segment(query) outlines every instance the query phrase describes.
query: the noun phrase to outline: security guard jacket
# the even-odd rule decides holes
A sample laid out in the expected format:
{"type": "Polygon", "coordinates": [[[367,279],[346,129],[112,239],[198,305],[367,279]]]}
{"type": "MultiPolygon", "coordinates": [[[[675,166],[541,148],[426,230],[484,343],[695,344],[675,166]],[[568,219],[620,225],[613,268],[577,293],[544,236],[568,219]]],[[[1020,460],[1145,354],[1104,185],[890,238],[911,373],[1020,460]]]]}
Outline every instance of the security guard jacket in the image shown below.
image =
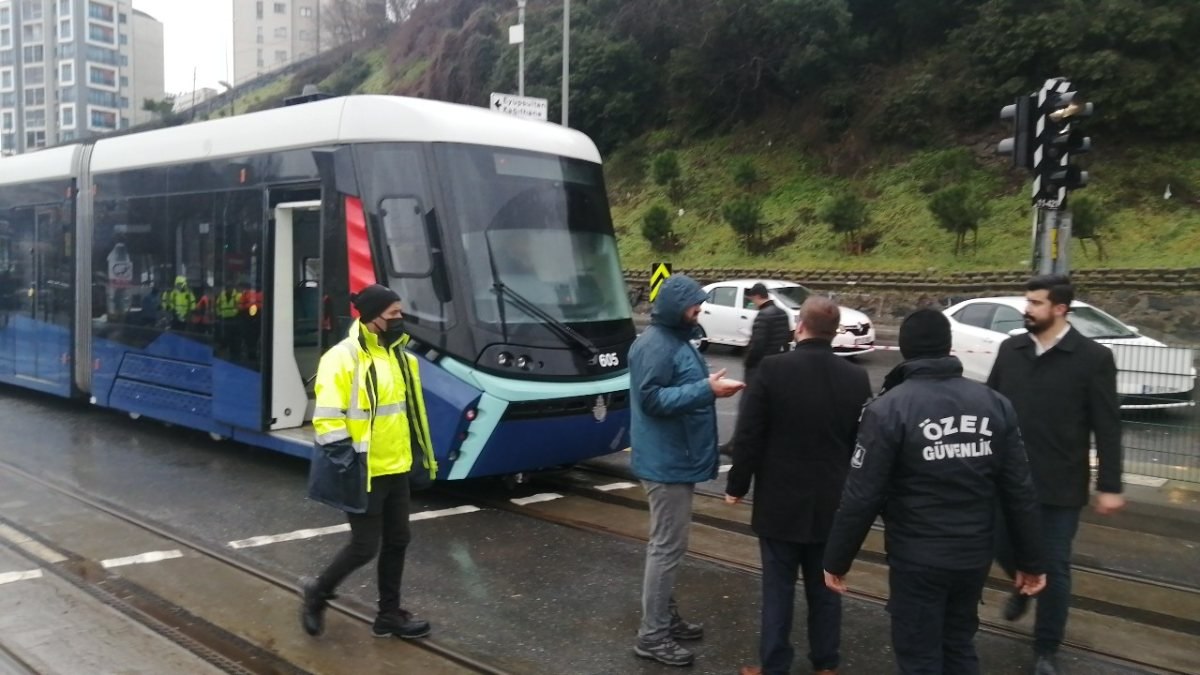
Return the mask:
{"type": "Polygon", "coordinates": [[[887,380],[898,384],[864,407],[851,467],[824,556],[824,569],[836,575],[845,575],[877,515],[883,513],[886,546],[888,559],[945,570],[972,570],[988,567],[994,555],[994,525],[997,506],[1009,521],[1018,570],[1033,574],[1042,572],[1038,527],[1038,508],[1015,413],[1008,399],[983,385],[964,379],[959,359],[950,356],[903,362],[887,380]]]}

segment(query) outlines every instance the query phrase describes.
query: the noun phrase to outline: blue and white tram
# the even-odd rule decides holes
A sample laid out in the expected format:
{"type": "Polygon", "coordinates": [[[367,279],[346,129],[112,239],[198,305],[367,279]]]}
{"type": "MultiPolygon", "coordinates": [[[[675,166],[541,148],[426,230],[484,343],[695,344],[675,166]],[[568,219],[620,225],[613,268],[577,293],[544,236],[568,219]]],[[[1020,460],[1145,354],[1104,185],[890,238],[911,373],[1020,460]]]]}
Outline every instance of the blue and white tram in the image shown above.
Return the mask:
{"type": "Polygon", "coordinates": [[[209,432],[214,435],[305,457],[311,452],[312,384],[320,354],[339,340],[352,320],[348,293],[376,281],[389,284],[403,297],[412,351],[419,356],[441,479],[510,474],[563,465],[627,447],[629,424],[626,354],[635,336],[617,253],[598,152],[587,136],[552,124],[524,121],[473,107],[397,97],[352,96],[61,147],[0,160],[0,381],[209,432]]]}

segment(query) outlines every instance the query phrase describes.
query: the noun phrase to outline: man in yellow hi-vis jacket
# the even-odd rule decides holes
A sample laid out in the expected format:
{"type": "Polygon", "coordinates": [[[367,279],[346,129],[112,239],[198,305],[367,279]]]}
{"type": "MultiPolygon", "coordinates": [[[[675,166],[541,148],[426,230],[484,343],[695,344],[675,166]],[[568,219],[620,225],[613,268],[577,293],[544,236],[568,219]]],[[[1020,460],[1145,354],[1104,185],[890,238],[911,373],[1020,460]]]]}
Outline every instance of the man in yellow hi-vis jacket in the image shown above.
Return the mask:
{"type": "Polygon", "coordinates": [[[348,337],[329,350],[321,359],[315,385],[316,400],[313,420],[316,440],[309,481],[309,497],[347,512],[352,538],[320,576],[304,584],[301,617],[304,630],[312,636],[323,632],[323,611],[342,580],[379,554],[378,572],[379,612],[372,629],[376,637],[420,638],[431,633],[430,624],[400,607],[400,591],[407,546],[409,542],[410,481],[419,484],[428,483],[437,473],[416,358],[404,350],[408,337],[403,331],[403,313],[399,296],[389,287],[373,285],[350,297],[361,318],[352,324],[348,337]]]}

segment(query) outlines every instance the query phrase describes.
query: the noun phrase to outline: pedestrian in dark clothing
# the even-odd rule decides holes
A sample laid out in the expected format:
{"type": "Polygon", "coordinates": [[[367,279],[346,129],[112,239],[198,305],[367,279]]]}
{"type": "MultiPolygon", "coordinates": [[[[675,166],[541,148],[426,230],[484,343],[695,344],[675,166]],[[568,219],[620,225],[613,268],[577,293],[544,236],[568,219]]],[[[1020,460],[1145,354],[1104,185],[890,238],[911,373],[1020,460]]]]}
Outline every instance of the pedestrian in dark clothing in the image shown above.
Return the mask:
{"type": "Polygon", "coordinates": [[[785,675],[791,672],[794,651],[790,641],[797,574],[802,568],[807,608],[808,657],[815,672],[825,675],[835,673],[840,660],[841,597],[824,585],[822,562],[825,546],[847,473],[862,408],[870,396],[870,381],[864,369],[834,355],[831,344],[840,323],[840,308],[826,297],[810,296],[802,305],[795,351],[766,357],[761,374],[749,384],[743,400],[735,434],[734,459],[726,487],[726,502],[737,503],[748,493],[752,480],[755,488],[751,527],[759,538],[762,561],[762,619],[759,666],[744,666],[740,675],[785,675]]]}
{"type": "MultiPolygon", "coordinates": [[[[1002,342],[987,383],[1014,403],[1027,449],[1029,463],[1041,511],[1042,533],[1048,573],[1048,588],[1038,596],[1035,630],[1036,674],[1053,675],[1057,670],[1055,655],[1064,637],[1069,610],[1071,544],[1077,530],[1081,509],[1088,504],[1091,438],[1093,434],[1099,462],[1096,511],[1104,516],[1122,508],[1122,450],[1119,403],[1116,390],[1116,368],[1112,351],[1073,330],[1066,319],[1075,293],[1069,279],[1061,274],[1031,278],[1026,287],[1025,325],[1030,334],[1014,336],[1002,342]]],[[[1016,620],[1027,610],[1028,595],[1013,595],[1005,606],[1005,618],[1016,620]]],[[[1013,574],[1013,559],[1006,540],[998,541],[998,561],[1009,574],[1013,574]]]]}
{"type": "Polygon", "coordinates": [[[826,584],[837,592],[846,592],[845,576],[876,516],[882,511],[889,573],[892,642],[900,673],[927,675],[972,675],[981,672],[972,640],[978,627],[977,607],[993,556],[995,511],[1000,508],[1009,520],[1017,563],[1016,586],[1023,594],[1034,594],[1046,585],[1039,552],[1038,509],[1014,409],[1003,396],[963,377],[961,363],[949,355],[951,340],[949,321],[939,312],[926,308],[907,317],[900,328],[900,350],[906,360],[887,376],[887,390],[864,408],[845,490],[825,552],[826,584]]]}
{"type": "Polygon", "coordinates": [[[690,666],[694,655],[675,641],[702,638],[703,626],[682,620],[672,595],[678,565],[686,553],[695,483],[717,478],[718,460],[715,399],[732,396],[743,387],[742,383],[724,378],[724,369],[710,376],[706,362],[690,341],[696,330],[700,307],[706,296],[697,282],[683,275],[673,275],[663,283],[651,313],[651,324],[635,342],[629,352],[632,450],[631,468],[646,490],[651,515],[642,596],[643,617],[634,649],[636,655],[674,666],[690,666]]]}
{"type": "Polygon", "coordinates": [[[770,298],[768,290],[764,284],[756,283],[746,293],[746,297],[756,305],[758,312],[752,325],[750,340],[744,354],[744,380],[748,384],[753,380],[753,376],[759,364],[765,357],[787,351],[792,339],[792,334],[788,314],[770,298]]]}

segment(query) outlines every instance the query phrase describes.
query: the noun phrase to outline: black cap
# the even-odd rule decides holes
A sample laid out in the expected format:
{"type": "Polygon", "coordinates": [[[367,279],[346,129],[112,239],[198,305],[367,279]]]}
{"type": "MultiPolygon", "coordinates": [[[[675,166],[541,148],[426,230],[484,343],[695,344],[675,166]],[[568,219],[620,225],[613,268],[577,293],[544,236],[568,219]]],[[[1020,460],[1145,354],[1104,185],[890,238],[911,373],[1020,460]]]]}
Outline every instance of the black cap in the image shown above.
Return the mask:
{"type": "Polygon", "coordinates": [[[380,316],[386,309],[394,303],[400,301],[399,295],[393,289],[377,284],[373,284],[364,288],[356,294],[351,294],[351,300],[355,308],[359,312],[361,320],[365,323],[369,322],[380,316]]]}
{"type": "Polygon", "coordinates": [[[949,321],[941,312],[928,308],[917,310],[904,319],[900,327],[899,334],[899,345],[902,356],[907,359],[938,357],[948,356],[952,347],[951,329],[949,321]]]}
{"type": "Polygon", "coordinates": [[[759,282],[754,284],[746,293],[748,296],[761,297],[768,297],[768,290],[763,283],[759,282]]]}

